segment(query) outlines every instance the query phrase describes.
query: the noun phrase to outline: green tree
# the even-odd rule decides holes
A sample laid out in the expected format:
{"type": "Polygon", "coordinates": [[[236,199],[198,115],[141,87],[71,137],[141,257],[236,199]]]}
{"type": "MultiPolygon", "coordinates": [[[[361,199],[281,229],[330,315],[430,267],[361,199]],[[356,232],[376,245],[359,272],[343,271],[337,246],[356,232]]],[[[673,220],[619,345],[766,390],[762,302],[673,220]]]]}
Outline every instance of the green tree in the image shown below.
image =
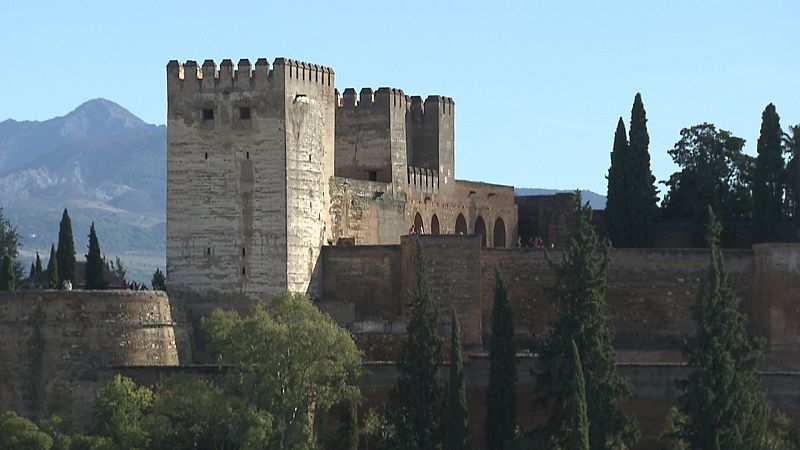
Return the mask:
{"type": "Polygon", "coordinates": [[[747,336],[745,315],[738,309],[738,299],[728,284],[727,275],[719,246],[721,227],[713,211],[709,208],[707,230],[710,263],[707,278],[703,284],[694,307],[694,317],[697,323],[696,342],[688,350],[689,364],[694,370],[687,379],[677,382],[683,393],[679,400],[679,410],[683,417],[677,421],[676,439],[692,449],[743,449],[756,450],[769,448],[770,439],[768,430],[769,410],[763,394],[759,390],[759,368],[761,361],[761,342],[747,336]]]}
{"type": "Polygon", "coordinates": [[[580,356],[576,343],[572,340],[573,377],[572,380],[572,398],[570,404],[570,409],[571,423],[569,427],[567,450],[589,450],[589,426],[586,401],[585,382],[580,356]]]}
{"type": "Polygon", "coordinates": [[[37,425],[29,420],[14,413],[9,411],[0,415],[0,448],[4,450],[50,450],[53,446],[53,439],[45,433],[41,431],[37,425]]]}
{"type": "Polygon", "coordinates": [[[51,249],[47,267],[47,280],[51,288],[58,289],[60,282],[58,269],[57,264],[57,258],[55,248],[51,243],[51,249]]]}
{"type": "Polygon", "coordinates": [[[12,260],[18,256],[19,238],[17,230],[5,216],[2,207],[0,207],[0,256],[5,255],[9,255],[12,259],[12,260]]]}
{"type": "Polygon", "coordinates": [[[347,400],[355,401],[361,395],[356,383],[361,373],[361,354],[347,331],[339,327],[304,295],[287,293],[273,298],[273,306],[270,310],[259,304],[251,315],[242,318],[235,312],[214,311],[211,316],[202,321],[202,327],[208,335],[209,349],[218,355],[221,362],[235,366],[236,388],[243,397],[260,410],[269,414],[273,420],[269,436],[276,448],[287,449],[312,448],[316,441],[314,427],[317,416],[324,415],[334,405],[347,400]]]}
{"type": "Polygon", "coordinates": [[[640,92],[635,97],[631,112],[631,119],[629,131],[629,146],[623,170],[628,194],[626,203],[624,207],[628,234],[627,243],[632,247],[646,247],[652,245],[655,219],[658,212],[657,203],[658,199],[655,184],[655,178],[652,174],[650,165],[649,144],[649,136],[646,125],[647,119],[640,92]]]}
{"type": "Polygon", "coordinates": [[[409,305],[411,309],[406,335],[397,364],[398,376],[397,381],[390,391],[386,414],[389,424],[394,428],[395,440],[392,446],[397,449],[439,449],[442,443],[441,414],[444,393],[439,371],[441,360],[441,341],[436,333],[437,313],[432,299],[428,282],[427,264],[423,254],[421,243],[417,240],[414,260],[415,266],[415,283],[410,293],[409,305]]]}
{"type": "MultiPolygon", "coordinates": [[[[705,123],[681,130],[681,138],[669,152],[680,171],[675,173],[665,182],[669,189],[664,201],[664,215],[668,217],[686,218],[691,220],[695,225],[694,245],[700,247],[705,246],[704,224],[707,219],[707,208],[709,204],[717,214],[724,228],[730,230],[736,220],[750,220],[752,209],[752,201],[750,190],[753,167],[753,158],[743,153],[744,140],[734,136],[724,130],[717,130],[713,124],[705,123]]],[[[736,236],[729,232],[722,235],[722,243],[727,246],[734,245],[736,236]]]]}
{"type": "Polygon", "coordinates": [[[115,264],[112,262],[111,266],[115,275],[118,280],[123,281],[126,279],[126,269],[118,255],[115,258],[115,264]]]}
{"type": "Polygon", "coordinates": [[[69,280],[75,282],[75,268],[76,264],[75,251],[71,221],[67,210],[65,207],[59,227],[58,242],[56,251],[58,276],[59,281],[69,280]]]}
{"type": "Polygon", "coordinates": [[[166,289],[166,280],[164,274],[160,270],[160,268],[157,268],[153,275],[151,285],[154,290],[158,290],[165,291],[166,289]]]}
{"type": "Polygon", "coordinates": [[[579,192],[575,204],[577,230],[560,263],[547,258],[556,278],[554,286],[546,291],[557,316],[550,335],[533,350],[540,355],[540,363],[535,375],[536,406],[549,414],[549,420],[532,433],[541,444],[550,448],[564,447],[570,436],[570,406],[573,395],[573,358],[565,358],[572,350],[572,340],[577,346],[585,377],[585,387],[590,445],[591,449],[630,448],[638,440],[639,434],[635,421],[621,413],[619,402],[632,397],[632,387],[616,373],[614,350],[612,344],[613,333],[605,318],[607,306],[605,300],[608,259],[607,246],[601,245],[590,223],[591,209],[588,204],[582,206],[579,192]]]}
{"type": "Polygon", "coordinates": [[[38,250],[36,252],[36,256],[34,268],[35,270],[37,281],[41,281],[42,276],[44,272],[42,264],[38,250]]]}
{"type": "Polygon", "coordinates": [[[753,204],[752,225],[753,239],[754,243],[767,242],[773,242],[779,240],[779,227],[783,222],[784,176],[784,162],[782,154],[782,138],[783,134],[780,125],[780,119],[774,106],[771,102],[763,111],[760,135],[757,145],[758,155],[755,160],[755,166],[752,185],[753,204]]]}
{"type": "Polygon", "coordinates": [[[110,438],[119,449],[135,449],[147,447],[148,435],[143,426],[143,419],[153,403],[153,392],[145,387],[139,387],[129,378],[117,375],[97,392],[95,399],[95,423],[97,430],[97,434],[110,438]]]}
{"type": "Polygon", "coordinates": [[[628,143],[624,122],[621,116],[617,125],[611,157],[611,163],[607,177],[607,200],[605,212],[605,224],[607,236],[614,245],[621,247],[629,247],[627,227],[627,204],[628,188],[625,177],[624,166],[627,159],[628,143]]]}
{"type": "Polygon", "coordinates": [[[177,375],[169,378],[158,386],[149,414],[143,418],[143,425],[150,437],[149,449],[154,450],[189,449],[258,449],[267,448],[268,434],[272,421],[270,415],[239,398],[226,394],[211,382],[187,375],[177,375]]]}
{"type": "Polygon", "coordinates": [[[94,223],[92,222],[89,235],[88,252],[86,255],[85,278],[85,283],[84,288],[88,290],[94,290],[105,289],[107,286],[104,273],[105,265],[101,253],[98,239],[96,233],[94,223]]]}
{"type": "Polygon", "coordinates": [[[0,291],[16,291],[16,273],[14,269],[13,260],[8,254],[0,255],[0,291]]]}
{"type": "Polygon", "coordinates": [[[495,268],[494,277],[494,302],[491,315],[491,332],[489,350],[489,384],[487,389],[486,420],[485,428],[486,448],[490,450],[500,450],[510,448],[516,425],[516,397],[517,367],[518,363],[514,341],[514,334],[513,313],[507,297],[507,290],[500,274],[499,269],[495,268]]]}
{"type": "Polygon", "coordinates": [[[60,417],[53,416],[39,423],[40,430],[52,438],[53,442],[52,450],[118,450],[110,439],[105,437],[88,435],[83,434],[66,425],[60,417]]]}
{"type": "Polygon", "coordinates": [[[786,167],[785,179],[786,183],[786,192],[785,215],[788,219],[786,234],[788,240],[796,242],[800,241],[800,125],[790,127],[791,134],[784,135],[784,143],[789,157],[786,167]]]}
{"type": "Polygon", "coordinates": [[[338,429],[336,433],[336,448],[343,450],[358,450],[359,446],[359,435],[360,435],[358,423],[358,402],[354,401],[346,401],[341,405],[341,416],[338,429]]]}
{"type": "Polygon", "coordinates": [[[471,432],[465,390],[463,366],[461,354],[461,345],[460,326],[456,312],[452,308],[451,320],[449,379],[447,386],[446,397],[443,413],[444,441],[443,450],[459,450],[472,448],[471,443],[471,432]]]}

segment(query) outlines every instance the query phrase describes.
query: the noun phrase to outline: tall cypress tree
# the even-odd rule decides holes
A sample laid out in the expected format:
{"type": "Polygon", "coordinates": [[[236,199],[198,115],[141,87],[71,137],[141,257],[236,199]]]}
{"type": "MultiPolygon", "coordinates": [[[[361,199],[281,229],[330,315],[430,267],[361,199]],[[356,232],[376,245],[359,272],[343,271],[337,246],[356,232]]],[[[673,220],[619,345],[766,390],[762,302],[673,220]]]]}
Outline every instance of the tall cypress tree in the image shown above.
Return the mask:
{"type": "Polygon", "coordinates": [[[29,270],[29,279],[33,282],[35,282],[36,275],[35,260],[31,262],[31,266],[29,270]]]}
{"type": "Polygon", "coordinates": [[[590,446],[594,450],[626,447],[630,448],[638,440],[639,434],[635,421],[621,413],[619,402],[632,396],[632,387],[616,373],[614,350],[612,344],[612,331],[604,316],[607,307],[605,299],[608,258],[606,247],[599,245],[598,239],[590,223],[591,207],[581,204],[581,195],[577,193],[575,207],[577,231],[560,262],[547,259],[556,277],[556,283],[548,291],[548,296],[557,314],[551,333],[535,350],[540,356],[539,368],[536,372],[536,406],[551,415],[547,423],[534,430],[534,436],[547,448],[563,447],[570,439],[570,406],[573,395],[573,366],[571,358],[566,357],[572,350],[572,340],[576,343],[584,372],[590,446]]]}
{"type": "Polygon", "coordinates": [[[686,380],[679,381],[678,386],[684,391],[679,400],[679,409],[684,419],[677,422],[679,440],[692,449],[749,449],[756,450],[768,448],[768,407],[763,395],[759,390],[759,367],[761,360],[760,341],[748,337],[746,329],[746,317],[739,310],[737,297],[728,284],[721,252],[719,248],[721,226],[709,206],[707,230],[710,264],[707,278],[701,287],[694,309],[694,316],[697,323],[697,341],[689,350],[689,366],[695,369],[686,380]]]}
{"type": "Polygon", "coordinates": [[[42,263],[37,249],[36,254],[35,265],[35,269],[37,280],[40,280],[43,273],[43,268],[42,263]]]}
{"type": "Polygon", "coordinates": [[[580,355],[574,340],[572,340],[573,377],[572,382],[571,421],[568,445],[566,446],[566,450],[589,450],[589,425],[587,413],[585,382],[580,355]]]}
{"type": "Polygon", "coordinates": [[[443,450],[459,450],[471,448],[471,433],[465,391],[463,367],[461,353],[461,346],[460,325],[454,308],[451,315],[451,331],[449,377],[443,414],[444,438],[443,450]]]}
{"type": "Polygon", "coordinates": [[[94,222],[92,222],[89,235],[88,253],[86,254],[85,281],[84,289],[91,290],[105,289],[108,286],[104,276],[104,270],[105,264],[102,258],[98,239],[95,230],[94,222]]]}
{"type": "Polygon", "coordinates": [[[753,239],[755,243],[775,241],[779,239],[778,233],[780,225],[783,221],[784,161],[782,155],[782,134],[779,116],[774,105],[770,102],[762,113],[762,122],[757,147],[757,155],[752,185],[753,201],[752,227],[753,239]]]}
{"type": "Polygon", "coordinates": [[[486,431],[486,448],[490,450],[510,449],[516,423],[516,402],[517,362],[514,340],[513,312],[508,301],[506,289],[498,268],[495,268],[494,301],[491,317],[491,331],[489,353],[489,384],[487,390],[486,431]]]}
{"type": "Polygon", "coordinates": [[[69,280],[75,282],[75,267],[76,263],[74,242],[71,221],[67,210],[65,207],[59,227],[58,242],[56,253],[58,274],[59,281],[69,280]]]}
{"type": "Polygon", "coordinates": [[[444,391],[439,375],[439,369],[441,362],[441,340],[436,334],[437,313],[431,297],[428,281],[427,266],[422,250],[421,243],[417,240],[414,260],[416,276],[415,284],[410,293],[409,305],[411,309],[406,335],[397,364],[398,376],[396,384],[390,391],[387,409],[387,418],[390,424],[394,426],[395,434],[392,448],[401,449],[439,449],[442,443],[441,422],[441,413],[444,391]]]}
{"type": "Polygon", "coordinates": [[[3,254],[0,258],[0,291],[16,291],[16,275],[13,264],[13,259],[7,254],[3,254]]]}
{"type": "Polygon", "coordinates": [[[54,245],[51,244],[51,249],[47,267],[47,281],[52,289],[59,289],[60,281],[58,272],[56,251],[54,245]]]}
{"type": "Polygon", "coordinates": [[[605,213],[605,220],[606,234],[613,245],[624,248],[630,246],[626,223],[627,216],[628,192],[624,168],[628,157],[628,142],[624,122],[621,116],[617,125],[611,157],[611,163],[607,177],[608,186],[607,191],[607,199],[605,213]]]}
{"type": "Polygon", "coordinates": [[[786,189],[786,202],[784,215],[788,218],[787,237],[790,241],[800,241],[800,125],[790,127],[791,135],[786,135],[785,138],[786,149],[789,156],[785,171],[786,189]]]}
{"type": "Polygon", "coordinates": [[[647,121],[646,114],[640,93],[637,93],[632,107],[629,134],[629,148],[623,171],[627,182],[628,198],[626,205],[626,229],[629,234],[628,244],[632,247],[644,247],[652,245],[654,238],[654,223],[658,211],[657,204],[657,193],[655,185],[655,178],[652,174],[650,165],[649,144],[649,136],[646,125],[647,121]]]}

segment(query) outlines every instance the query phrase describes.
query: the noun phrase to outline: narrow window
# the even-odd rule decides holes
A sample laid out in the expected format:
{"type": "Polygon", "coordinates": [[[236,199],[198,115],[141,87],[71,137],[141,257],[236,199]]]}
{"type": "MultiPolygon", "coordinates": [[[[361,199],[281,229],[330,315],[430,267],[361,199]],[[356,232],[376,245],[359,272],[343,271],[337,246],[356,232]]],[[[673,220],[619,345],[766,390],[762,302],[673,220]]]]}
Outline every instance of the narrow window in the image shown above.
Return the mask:
{"type": "Polygon", "coordinates": [[[377,181],[377,171],[369,171],[368,173],[368,177],[369,181],[377,181]]]}
{"type": "Polygon", "coordinates": [[[239,110],[239,119],[242,120],[250,120],[251,116],[251,112],[249,107],[240,107],[239,110]]]}
{"type": "Polygon", "coordinates": [[[244,267],[242,267],[241,271],[242,275],[246,275],[246,268],[244,267]]]}
{"type": "Polygon", "coordinates": [[[214,118],[214,110],[211,108],[204,108],[202,111],[203,120],[207,121],[209,120],[213,120],[214,118]]]}
{"type": "Polygon", "coordinates": [[[241,250],[241,256],[244,257],[246,256],[246,250],[247,249],[243,248],[241,250]]]}
{"type": "Polygon", "coordinates": [[[208,153],[206,153],[208,152],[204,153],[204,159],[207,160],[208,158],[208,153]]]}
{"type": "Polygon", "coordinates": [[[246,152],[246,159],[249,159],[250,157],[250,153],[248,152],[250,151],[246,152]]]}
{"type": "Polygon", "coordinates": [[[211,249],[209,246],[207,249],[207,255],[211,255],[211,249]]]}

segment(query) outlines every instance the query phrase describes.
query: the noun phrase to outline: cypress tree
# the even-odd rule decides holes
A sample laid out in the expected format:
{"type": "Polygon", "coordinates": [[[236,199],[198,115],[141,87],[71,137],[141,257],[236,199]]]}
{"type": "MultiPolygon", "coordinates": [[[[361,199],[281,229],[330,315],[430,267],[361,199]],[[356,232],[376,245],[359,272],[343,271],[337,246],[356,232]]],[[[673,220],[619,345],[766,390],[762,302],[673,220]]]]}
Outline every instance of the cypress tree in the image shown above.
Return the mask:
{"type": "Polygon", "coordinates": [[[547,257],[549,265],[556,275],[556,284],[546,292],[557,315],[550,334],[535,350],[540,356],[538,369],[535,373],[536,406],[549,414],[549,420],[532,434],[548,448],[563,447],[570,439],[570,403],[573,396],[573,370],[571,358],[565,357],[571,353],[573,339],[577,346],[584,373],[590,445],[591,449],[631,448],[638,439],[639,433],[634,421],[621,412],[619,402],[632,396],[632,387],[616,373],[614,350],[612,346],[612,331],[605,318],[606,273],[608,262],[607,246],[601,246],[590,223],[591,207],[581,204],[581,195],[577,193],[575,207],[577,231],[559,263],[547,257]]]}
{"type": "Polygon", "coordinates": [[[752,230],[754,243],[777,241],[779,226],[783,221],[784,161],[782,155],[782,134],[779,116],[774,105],[770,102],[762,113],[762,122],[757,147],[757,154],[752,186],[753,198],[752,230]]]}
{"type": "Polygon", "coordinates": [[[786,167],[785,179],[786,181],[786,198],[785,211],[784,215],[788,218],[788,223],[787,236],[789,240],[795,242],[800,241],[800,124],[789,128],[793,134],[785,136],[786,149],[789,157],[786,167]]]}
{"type": "Polygon", "coordinates": [[[719,248],[721,226],[709,206],[707,229],[710,262],[707,278],[701,287],[694,309],[694,316],[697,323],[697,341],[690,348],[688,354],[690,367],[695,369],[686,380],[679,381],[677,386],[684,391],[679,400],[679,409],[684,419],[677,422],[679,440],[692,449],[750,449],[755,450],[768,448],[768,407],[763,395],[759,390],[759,367],[761,360],[761,342],[748,336],[746,330],[746,318],[738,308],[738,299],[728,283],[721,252],[719,248]]]}
{"type": "Polygon", "coordinates": [[[516,425],[516,402],[517,362],[514,340],[513,312],[508,301],[506,289],[498,268],[495,268],[494,301],[491,317],[491,332],[489,352],[489,384],[487,389],[486,438],[486,448],[490,450],[509,449],[511,445],[516,425]]]}
{"type": "Polygon", "coordinates": [[[610,241],[616,246],[625,248],[629,246],[626,223],[628,187],[627,188],[624,168],[628,155],[628,144],[625,127],[622,117],[620,117],[617,125],[611,157],[611,163],[607,177],[608,184],[607,193],[607,200],[605,212],[605,221],[606,233],[610,241]]]}
{"type": "Polygon", "coordinates": [[[571,423],[569,437],[570,439],[565,450],[589,450],[589,425],[587,413],[586,395],[585,388],[585,380],[579,353],[574,340],[572,340],[573,375],[572,384],[571,423]]]}
{"type": "Polygon", "coordinates": [[[446,401],[443,413],[444,429],[444,450],[459,450],[471,448],[471,433],[465,391],[463,367],[461,355],[461,346],[460,325],[454,308],[451,315],[451,333],[450,352],[449,381],[447,387],[446,401]]]}
{"type": "Polygon", "coordinates": [[[442,443],[441,423],[440,419],[444,393],[439,374],[439,368],[441,361],[441,342],[436,333],[437,314],[432,299],[428,283],[427,266],[419,239],[416,243],[415,265],[416,281],[411,291],[409,304],[411,311],[407,328],[407,335],[403,344],[397,364],[398,376],[395,386],[390,390],[387,408],[387,418],[390,424],[394,426],[395,434],[392,448],[401,449],[439,449],[442,443]]]}
{"type": "Polygon", "coordinates": [[[151,282],[151,285],[154,290],[158,290],[165,291],[166,289],[166,282],[164,274],[160,270],[160,268],[157,268],[153,275],[151,282]]]}
{"type": "Polygon", "coordinates": [[[59,281],[69,280],[75,282],[75,267],[76,263],[74,242],[71,221],[67,210],[65,207],[59,227],[58,243],[56,253],[57,261],[58,277],[59,281]]]}
{"type": "Polygon", "coordinates": [[[57,259],[56,251],[54,245],[51,244],[51,249],[47,267],[47,280],[50,285],[51,289],[58,289],[60,285],[60,281],[58,272],[57,259]]]}
{"type": "Polygon", "coordinates": [[[94,223],[91,223],[89,236],[88,253],[86,254],[85,279],[85,284],[84,289],[91,290],[105,289],[107,285],[104,275],[104,268],[105,264],[101,255],[99,243],[95,230],[94,223]]]}
{"type": "Polygon", "coordinates": [[[36,275],[35,261],[36,260],[32,261],[31,266],[29,270],[29,278],[31,281],[35,281],[36,275]]]}
{"type": "Polygon", "coordinates": [[[629,148],[623,170],[628,192],[628,201],[625,205],[626,229],[629,234],[628,244],[632,247],[646,247],[652,245],[654,236],[654,222],[658,211],[657,206],[657,191],[655,187],[655,179],[650,168],[649,141],[646,114],[640,93],[637,93],[632,107],[629,134],[629,148]]]}
{"type": "Polygon", "coordinates": [[[12,258],[8,254],[4,254],[0,259],[0,291],[16,291],[16,274],[14,270],[12,258]]]}
{"type": "Polygon", "coordinates": [[[43,275],[43,268],[42,263],[37,249],[36,254],[35,265],[35,269],[37,280],[41,278],[42,273],[43,275]]]}

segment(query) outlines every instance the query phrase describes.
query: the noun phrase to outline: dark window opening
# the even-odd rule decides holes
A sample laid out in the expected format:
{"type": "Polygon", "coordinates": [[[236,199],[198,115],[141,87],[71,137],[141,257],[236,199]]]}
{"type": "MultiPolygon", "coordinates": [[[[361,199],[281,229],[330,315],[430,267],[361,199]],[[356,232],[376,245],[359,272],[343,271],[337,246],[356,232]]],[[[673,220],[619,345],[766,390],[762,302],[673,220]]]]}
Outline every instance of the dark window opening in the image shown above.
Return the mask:
{"type": "Polygon", "coordinates": [[[210,108],[204,108],[202,111],[203,120],[213,120],[214,118],[214,110],[210,108]]]}
{"type": "Polygon", "coordinates": [[[250,157],[250,153],[248,152],[250,151],[246,152],[246,159],[249,159],[250,157]]]}
{"type": "Polygon", "coordinates": [[[239,119],[242,120],[250,120],[251,116],[251,111],[249,107],[240,107],[239,110],[239,119]]]}
{"type": "Polygon", "coordinates": [[[204,159],[206,159],[207,161],[208,157],[208,153],[206,153],[208,152],[204,153],[204,159]]]}
{"type": "Polygon", "coordinates": [[[246,268],[244,267],[242,267],[242,275],[246,275],[246,268]]]}
{"type": "Polygon", "coordinates": [[[368,173],[368,177],[369,181],[377,181],[377,171],[369,171],[368,173]]]}
{"type": "Polygon", "coordinates": [[[208,247],[206,253],[208,254],[206,255],[211,255],[211,249],[212,248],[208,247]]]}
{"type": "Polygon", "coordinates": [[[246,250],[247,249],[243,248],[242,247],[241,252],[242,257],[246,256],[246,250]]]}

